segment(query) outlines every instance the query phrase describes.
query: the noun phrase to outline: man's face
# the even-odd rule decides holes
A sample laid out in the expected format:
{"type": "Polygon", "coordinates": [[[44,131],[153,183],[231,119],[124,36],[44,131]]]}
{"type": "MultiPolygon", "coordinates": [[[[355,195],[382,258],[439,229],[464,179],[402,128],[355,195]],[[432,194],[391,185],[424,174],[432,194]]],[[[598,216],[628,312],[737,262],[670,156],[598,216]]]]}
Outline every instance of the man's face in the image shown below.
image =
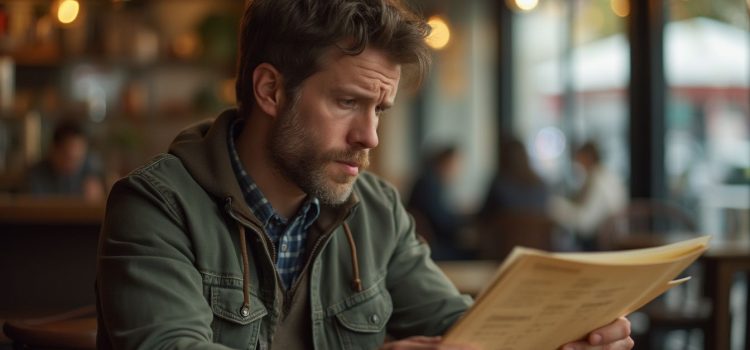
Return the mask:
{"type": "Polygon", "coordinates": [[[585,152],[581,151],[579,151],[575,153],[574,158],[574,162],[575,162],[580,165],[583,169],[584,170],[588,172],[594,166],[594,162],[593,157],[589,154],[585,152]]]}
{"type": "Polygon", "coordinates": [[[309,77],[301,84],[298,94],[285,105],[274,126],[269,147],[274,164],[281,173],[305,192],[318,198],[322,203],[334,205],[344,202],[350,195],[357,175],[369,165],[369,150],[377,146],[378,142],[377,128],[380,114],[391,106],[395,98],[400,77],[400,65],[393,62],[381,51],[369,48],[357,56],[344,55],[336,52],[327,57],[322,70],[309,77]]]}
{"type": "Polygon", "coordinates": [[[81,136],[71,136],[54,145],[50,154],[52,164],[56,172],[61,175],[67,176],[75,174],[82,166],[86,156],[88,146],[85,138],[81,136]]]}

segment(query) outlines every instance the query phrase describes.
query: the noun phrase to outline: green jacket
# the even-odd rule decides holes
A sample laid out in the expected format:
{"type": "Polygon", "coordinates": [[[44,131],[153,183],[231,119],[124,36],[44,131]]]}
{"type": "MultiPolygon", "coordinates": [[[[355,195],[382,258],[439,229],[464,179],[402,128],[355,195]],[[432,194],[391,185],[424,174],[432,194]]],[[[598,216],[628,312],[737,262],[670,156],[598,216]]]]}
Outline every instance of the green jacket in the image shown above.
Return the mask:
{"type": "Polygon", "coordinates": [[[429,257],[428,247],[415,234],[414,223],[401,204],[396,190],[371,174],[363,173],[355,184],[352,199],[340,207],[322,206],[320,217],[312,227],[308,241],[309,254],[297,295],[304,301],[305,308],[294,308],[282,288],[273,264],[276,253],[257,220],[246,205],[230,163],[226,140],[230,120],[237,117],[237,110],[229,110],[212,122],[202,123],[181,133],[172,144],[169,153],[158,156],[149,163],[117,182],[110,194],[100,240],[97,271],[98,344],[100,348],[182,349],[269,348],[280,338],[273,335],[286,324],[304,325],[304,332],[316,349],[377,349],[387,336],[399,338],[415,335],[440,335],[470,306],[470,298],[460,295],[429,257]]]}

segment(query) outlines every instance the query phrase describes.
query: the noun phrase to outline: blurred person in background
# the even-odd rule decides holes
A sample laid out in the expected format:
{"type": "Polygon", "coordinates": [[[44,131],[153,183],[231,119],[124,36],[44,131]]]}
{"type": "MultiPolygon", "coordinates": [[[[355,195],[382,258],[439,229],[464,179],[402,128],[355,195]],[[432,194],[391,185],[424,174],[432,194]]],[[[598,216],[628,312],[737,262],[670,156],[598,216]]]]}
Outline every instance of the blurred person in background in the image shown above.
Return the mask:
{"type": "Polygon", "coordinates": [[[432,154],[421,169],[413,186],[407,202],[407,209],[415,218],[418,233],[422,235],[428,242],[432,250],[431,257],[436,260],[453,260],[470,258],[470,254],[464,249],[460,234],[465,222],[464,217],[452,206],[448,197],[448,188],[460,173],[461,155],[456,146],[448,146],[439,149],[432,154]]]}
{"type": "MultiPolygon", "coordinates": [[[[432,349],[469,348],[442,344],[440,336],[472,305],[469,297],[461,295],[430,258],[428,246],[419,240],[395,187],[366,170],[370,151],[379,144],[377,128],[381,114],[394,104],[403,67],[416,67],[417,78],[425,76],[431,55],[425,41],[429,26],[396,0],[254,0],[247,4],[240,31],[240,49],[236,92],[238,107],[223,112],[218,118],[197,124],[179,134],[166,152],[116,183],[110,194],[99,243],[96,285],[98,323],[96,344],[99,349],[432,349]]],[[[567,347],[620,350],[632,349],[628,320],[620,318],[567,347]]]]}
{"type": "Polygon", "coordinates": [[[504,260],[516,245],[546,250],[556,250],[553,237],[554,225],[547,213],[549,194],[547,186],[532,168],[526,148],[523,143],[514,137],[508,137],[501,141],[497,170],[491,183],[483,205],[478,214],[476,226],[480,243],[476,246],[480,259],[504,260]]]}
{"type": "Polygon", "coordinates": [[[483,205],[480,211],[480,216],[486,216],[499,211],[520,211],[542,215],[546,214],[550,194],[546,185],[532,168],[526,148],[523,143],[514,137],[510,137],[501,143],[497,172],[494,176],[483,205]]]}
{"type": "Polygon", "coordinates": [[[627,191],[622,179],[604,166],[599,149],[594,142],[588,141],[577,148],[573,155],[573,160],[583,178],[579,190],[569,198],[554,196],[550,202],[550,212],[554,220],[560,225],[574,232],[579,243],[584,250],[596,250],[596,236],[597,228],[607,219],[613,215],[625,209],[627,202],[627,191]]]}
{"type": "Polygon", "coordinates": [[[52,141],[48,151],[47,157],[29,169],[25,180],[26,182],[25,188],[28,193],[35,196],[66,196],[81,197],[89,201],[100,201],[104,199],[105,189],[102,175],[89,151],[89,141],[82,124],[70,119],[59,122],[54,129],[52,141]]]}

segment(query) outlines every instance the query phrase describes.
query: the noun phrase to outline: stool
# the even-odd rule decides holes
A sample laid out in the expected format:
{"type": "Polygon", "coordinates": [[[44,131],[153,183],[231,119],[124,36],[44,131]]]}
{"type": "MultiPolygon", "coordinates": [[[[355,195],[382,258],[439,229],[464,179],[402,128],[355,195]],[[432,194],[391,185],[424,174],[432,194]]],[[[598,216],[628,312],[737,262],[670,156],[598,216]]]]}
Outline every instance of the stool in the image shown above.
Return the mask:
{"type": "Polygon", "coordinates": [[[95,306],[88,306],[64,313],[42,318],[19,320],[8,320],[3,327],[4,333],[12,340],[14,349],[43,350],[96,349],[96,336],[97,324],[95,306]]]}

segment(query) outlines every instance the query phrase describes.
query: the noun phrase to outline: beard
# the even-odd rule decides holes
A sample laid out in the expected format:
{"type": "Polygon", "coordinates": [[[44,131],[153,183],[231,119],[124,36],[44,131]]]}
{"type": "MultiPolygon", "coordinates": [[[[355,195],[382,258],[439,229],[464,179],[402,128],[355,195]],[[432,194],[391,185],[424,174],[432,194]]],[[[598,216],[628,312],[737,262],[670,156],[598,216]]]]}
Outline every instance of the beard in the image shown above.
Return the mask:
{"type": "Polygon", "coordinates": [[[326,171],[328,165],[338,162],[358,163],[360,171],[366,168],[369,164],[368,149],[344,149],[322,150],[320,137],[316,137],[316,130],[301,124],[300,116],[296,108],[297,104],[297,98],[290,103],[290,107],[283,110],[273,127],[268,145],[272,161],[277,171],[288,180],[294,183],[307,194],[317,198],[322,204],[331,205],[339,205],[346,201],[351,195],[356,175],[342,174],[330,174],[326,171]]]}

